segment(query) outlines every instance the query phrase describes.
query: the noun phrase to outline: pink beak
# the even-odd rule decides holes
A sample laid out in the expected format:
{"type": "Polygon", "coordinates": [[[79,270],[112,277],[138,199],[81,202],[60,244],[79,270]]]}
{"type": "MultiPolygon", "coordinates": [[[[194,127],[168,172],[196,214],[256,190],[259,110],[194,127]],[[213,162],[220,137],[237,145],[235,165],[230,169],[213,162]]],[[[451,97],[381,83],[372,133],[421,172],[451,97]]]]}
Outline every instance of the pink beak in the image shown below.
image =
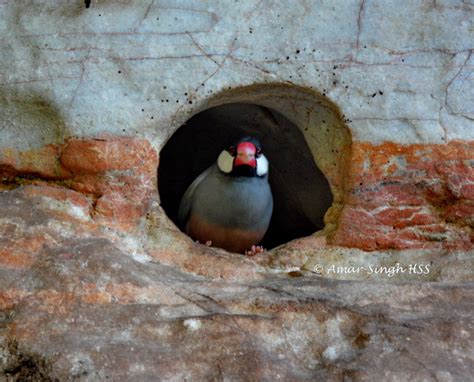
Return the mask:
{"type": "Polygon", "coordinates": [[[252,166],[250,167],[256,168],[256,148],[254,144],[250,142],[242,142],[237,146],[237,150],[236,156],[234,162],[234,166],[245,165],[252,166]]]}

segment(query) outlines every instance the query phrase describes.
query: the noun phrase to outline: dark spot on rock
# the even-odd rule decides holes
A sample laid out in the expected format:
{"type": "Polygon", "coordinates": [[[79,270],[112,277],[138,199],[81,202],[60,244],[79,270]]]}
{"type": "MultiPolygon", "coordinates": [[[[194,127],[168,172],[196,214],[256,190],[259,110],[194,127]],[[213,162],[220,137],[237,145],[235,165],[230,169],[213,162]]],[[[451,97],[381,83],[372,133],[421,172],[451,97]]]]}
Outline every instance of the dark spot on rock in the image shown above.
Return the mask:
{"type": "Polygon", "coordinates": [[[85,0],[85,7],[88,8],[90,7],[91,1],[92,0],[85,0]]]}
{"type": "Polygon", "coordinates": [[[18,381],[37,381],[54,382],[59,381],[55,378],[51,378],[50,376],[52,372],[51,363],[37,354],[24,351],[19,349],[18,343],[14,340],[8,340],[5,351],[9,354],[3,373],[7,378],[7,380],[18,381]]]}
{"type": "Polygon", "coordinates": [[[360,332],[353,342],[356,347],[360,349],[361,348],[365,347],[367,343],[370,339],[370,337],[367,333],[361,332],[360,332]]]}
{"type": "Polygon", "coordinates": [[[302,277],[303,275],[303,273],[298,271],[291,271],[287,273],[289,277],[295,278],[298,277],[302,277]]]}
{"type": "Polygon", "coordinates": [[[379,94],[381,95],[385,94],[383,92],[379,90],[379,94]]]}

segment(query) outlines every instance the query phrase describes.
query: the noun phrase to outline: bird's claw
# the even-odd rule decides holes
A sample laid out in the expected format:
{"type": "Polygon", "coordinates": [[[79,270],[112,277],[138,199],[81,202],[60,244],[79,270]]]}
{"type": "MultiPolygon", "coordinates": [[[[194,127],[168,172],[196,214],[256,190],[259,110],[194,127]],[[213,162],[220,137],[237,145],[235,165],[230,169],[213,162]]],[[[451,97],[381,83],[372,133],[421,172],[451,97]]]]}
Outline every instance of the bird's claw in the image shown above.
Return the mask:
{"type": "MultiPolygon", "coordinates": [[[[212,245],[212,241],[210,240],[206,241],[203,245],[204,245],[208,247],[210,247],[212,245]]],[[[199,240],[194,241],[199,244],[203,244],[199,242],[199,240]]]]}
{"type": "Polygon", "coordinates": [[[265,251],[265,249],[261,246],[252,245],[252,247],[248,250],[245,251],[245,255],[248,256],[254,256],[260,253],[266,252],[265,251]]]}

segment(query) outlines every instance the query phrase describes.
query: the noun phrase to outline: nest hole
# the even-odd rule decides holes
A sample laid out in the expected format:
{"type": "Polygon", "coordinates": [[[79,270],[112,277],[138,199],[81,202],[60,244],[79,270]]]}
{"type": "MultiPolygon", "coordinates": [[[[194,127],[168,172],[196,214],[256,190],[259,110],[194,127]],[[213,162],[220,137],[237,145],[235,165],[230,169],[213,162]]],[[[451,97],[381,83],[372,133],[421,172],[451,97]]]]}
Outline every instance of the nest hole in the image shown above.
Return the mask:
{"type": "MultiPolygon", "coordinates": [[[[269,228],[261,244],[266,248],[270,249],[297,238],[307,236],[322,229],[325,225],[324,216],[333,203],[334,199],[330,184],[315,161],[314,149],[310,148],[305,134],[312,126],[299,127],[275,109],[265,105],[249,103],[229,103],[201,110],[177,129],[161,150],[158,174],[158,185],[162,207],[172,221],[177,223],[177,213],[180,201],[187,188],[200,173],[216,162],[219,153],[231,143],[240,137],[248,135],[256,137],[262,143],[264,152],[270,163],[269,180],[274,200],[274,208],[269,228]]],[[[319,124],[328,131],[330,126],[321,121],[325,114],[319,116],[319,124]]]]}

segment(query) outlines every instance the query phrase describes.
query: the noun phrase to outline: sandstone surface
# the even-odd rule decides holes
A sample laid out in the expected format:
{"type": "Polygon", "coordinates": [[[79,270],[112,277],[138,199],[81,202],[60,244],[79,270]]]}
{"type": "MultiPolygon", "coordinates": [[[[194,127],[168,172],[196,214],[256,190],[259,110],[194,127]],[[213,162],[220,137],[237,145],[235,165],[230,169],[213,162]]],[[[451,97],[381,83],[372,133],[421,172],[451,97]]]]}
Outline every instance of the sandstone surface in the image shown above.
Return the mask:
{"type": "MultiPolygon", "coordinates": [[[[473,3],[462,0],[407,2],[385,1],[203,1],[181,0],[93,1],[0,0],[0,378],[13,381],[188,380],[468,381],[474,373],[474,259],[473,255],[474,171],[473,3]],[[159,153],[179,127],[201,111],[227,103],[250,104],[278,112],[302,133],[315,164],[326,177],[333,196],[322,230],[250,258],[197,244],[180,232],[159,204],[159,153]]],[[[284,141],[268,135],[269,145],[284,141]]],[[[299,189],[294,192],[306,199],[309,194],[299,189]]],[[[278,135],[288,133],[279,124],[278,135]]]]}

